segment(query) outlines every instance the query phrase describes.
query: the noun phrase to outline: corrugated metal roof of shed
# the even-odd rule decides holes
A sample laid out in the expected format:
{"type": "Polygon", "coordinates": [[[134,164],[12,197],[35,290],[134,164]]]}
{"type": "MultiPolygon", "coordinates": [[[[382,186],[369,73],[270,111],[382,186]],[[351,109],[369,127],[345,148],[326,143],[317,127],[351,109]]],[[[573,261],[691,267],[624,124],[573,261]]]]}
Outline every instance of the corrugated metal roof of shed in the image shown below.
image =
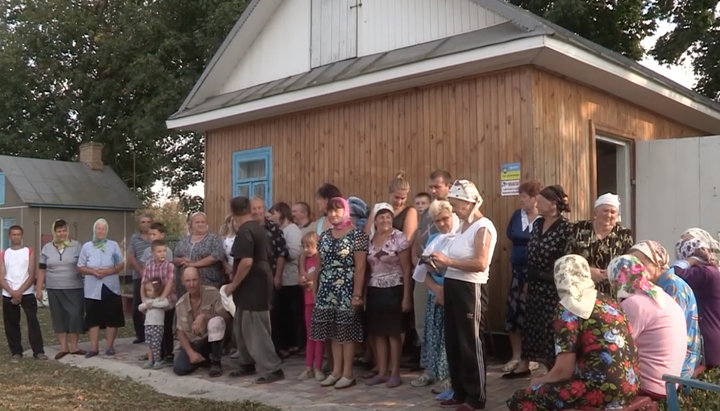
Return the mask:
{"type": "Polygon", "coordinates": [[[94,171],[82,163],[18,157],[0,155],[0,168],[5,174],[7,180],[13,187],[23,202],[30,205],[39,206],[78,208],[89,208],[115,210],[134,210],[140,207],[140,203],[136,197],[113,170],[106,165],[102,171],[94,171]]]}

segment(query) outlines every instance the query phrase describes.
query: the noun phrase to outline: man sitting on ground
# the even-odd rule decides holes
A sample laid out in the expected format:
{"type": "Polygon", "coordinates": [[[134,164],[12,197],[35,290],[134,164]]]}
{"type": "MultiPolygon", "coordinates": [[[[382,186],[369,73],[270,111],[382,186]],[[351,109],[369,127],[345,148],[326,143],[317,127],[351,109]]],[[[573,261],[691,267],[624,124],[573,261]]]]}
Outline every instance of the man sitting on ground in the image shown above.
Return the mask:
{"type": "Polygon", "coordinates": [[[186,267],[182,275],[182,282],[187,292],[178,301],[176,305],[177,327],[177,337],[180,342],[181,349],[175,357],[174,364],[174,373],[181,376],[192,372],[202,365],[209,361],[210,365],[209,377],[216,377],[222,375],[221,360],[223,339],[228,315],[222,305],[219,292],[215,287],[202,285],[198,271],[193,267],[186,267]]]}

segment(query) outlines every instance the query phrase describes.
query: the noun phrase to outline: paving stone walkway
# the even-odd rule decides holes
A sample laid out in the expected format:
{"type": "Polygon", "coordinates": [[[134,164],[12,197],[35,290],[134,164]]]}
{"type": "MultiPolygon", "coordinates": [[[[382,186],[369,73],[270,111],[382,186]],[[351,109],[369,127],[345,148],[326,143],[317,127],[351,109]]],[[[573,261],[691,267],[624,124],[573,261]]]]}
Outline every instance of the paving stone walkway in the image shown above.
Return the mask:
{"type": "MultiPolygon", "coordinates": [[[[417,372],[402,371],[403,386],[388,390],[384,385],[369,387],[359,380],[356,386],[343,390],[322,387],[314,380],[298,381],[297,377],[304,368],[304,358],[297,356],[285,360],[283,367],[286,378],[273,384],[259,385],[253,383],[253,378],[232,378],[227,376],[228,372],[236,368],[236,362],[228,357],[223,358],[224,376],[217,378],[209,378],[207,369],[200,369],[191,375],[182,377],[175,376],[170,367],[159,370],[144,370],[138,357],[146,351],[145,345],[133,345],[130,339],[119,339],[116,343],[117,354],[113,357],[101,355],[90,359],[67,356],[60,361],[77,367],[98,367],[118,376],[126,377],[151,386],[156,390],[170,395],[221,400],[251,400],[289,410],[436,410],[441,408],[428,387],[418,388],[410,386],[410,381],[418,376],[417,372]]],[[[487,410],[506,410],[504,402],[515,390],[526,387],[529,383],[529,379],[511,381],[501,380],[501,364],[491,363],[488,369],[487,391],[488,397],[487,410]]],[[[47,354],[52,359],[57,352],[57,347],[47,347],[47,354]]]]}

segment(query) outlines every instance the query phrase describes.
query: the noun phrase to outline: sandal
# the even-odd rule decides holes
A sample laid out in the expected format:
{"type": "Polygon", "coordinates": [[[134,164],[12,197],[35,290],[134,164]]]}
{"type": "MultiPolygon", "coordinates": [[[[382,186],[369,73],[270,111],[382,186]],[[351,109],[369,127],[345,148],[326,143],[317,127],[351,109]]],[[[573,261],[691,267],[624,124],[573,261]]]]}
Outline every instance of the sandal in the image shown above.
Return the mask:
{"type": "Polygon", "coordinates": [[[388,378],[384,378],[378,375],[376,375],[366,380],[365,383],[367,386],[371,386],[378,385],[384,383],[388,381],[388,378]]]}
{"type": "Polygon", "coordinates": [[[503,367],[503,371],[505,372],[509,372],[515,369],[519,364],[519,360],[509,360],[503,367]]]}
{"type": "Polygon", "coordinates": [[[61,351],[56,354],[54,358],[55,360],[59,360],[66,356],[66,355],[71,354],[67,351],[61,351]]]}
{"type": "Polygon", "coordinates": [[[363,373],[360,378],[365,379],[369,379],[375,377],[378,373],[378,371],[376,370],[370,370],[363,373]]]}
{"type": "Polygon", "coordinates": [[[390,376],[386,383],[386,387],[389,388],[394,388],[399,386],[403,383],[399,376],[390,376]]]}
{"type": "Polygon", "coordinates": [[[87,351],[80,349],[77,350],[69,353],[72,355],[85,355],[87,351]]]}
{"type": "Polygon", "coordinates": [[[105,355],[108,356],[113,356],[115,355],[115,351],[114,348],[109,348],[105,351],[105,355]]]}
{"type": "Polygon", "coordinates": [[[91,358],[98,355],[99,354],[98,351],[89,350],[91,351],[87,351],[85,355],[85,358],[91,358]]]}
{"type": "Polygon", "coordinates": [[[530,376],[532,372],[528,369],[528,370],[521,372],[517,372],[513,370],[508,373],[502,375],[501,378],[504,379],[515,379],[526,378],[530,376]]]}

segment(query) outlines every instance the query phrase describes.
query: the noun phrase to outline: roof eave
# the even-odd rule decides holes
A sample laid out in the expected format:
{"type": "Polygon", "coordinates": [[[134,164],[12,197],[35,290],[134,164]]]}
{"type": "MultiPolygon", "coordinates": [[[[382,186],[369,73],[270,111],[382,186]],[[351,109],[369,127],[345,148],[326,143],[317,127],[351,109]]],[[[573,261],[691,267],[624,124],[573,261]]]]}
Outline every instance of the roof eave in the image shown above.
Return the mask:
{"type": "Polygon", "coordinates": [[[68,209],[91,210],[114,211],[126,211],[133,212],[140,207],[139,203],[136,207],[128,207],[106,206],[79,205],[65,204],[32,203],[26,203],[27,207],[42,208],[53,208],[68,209]]]}

